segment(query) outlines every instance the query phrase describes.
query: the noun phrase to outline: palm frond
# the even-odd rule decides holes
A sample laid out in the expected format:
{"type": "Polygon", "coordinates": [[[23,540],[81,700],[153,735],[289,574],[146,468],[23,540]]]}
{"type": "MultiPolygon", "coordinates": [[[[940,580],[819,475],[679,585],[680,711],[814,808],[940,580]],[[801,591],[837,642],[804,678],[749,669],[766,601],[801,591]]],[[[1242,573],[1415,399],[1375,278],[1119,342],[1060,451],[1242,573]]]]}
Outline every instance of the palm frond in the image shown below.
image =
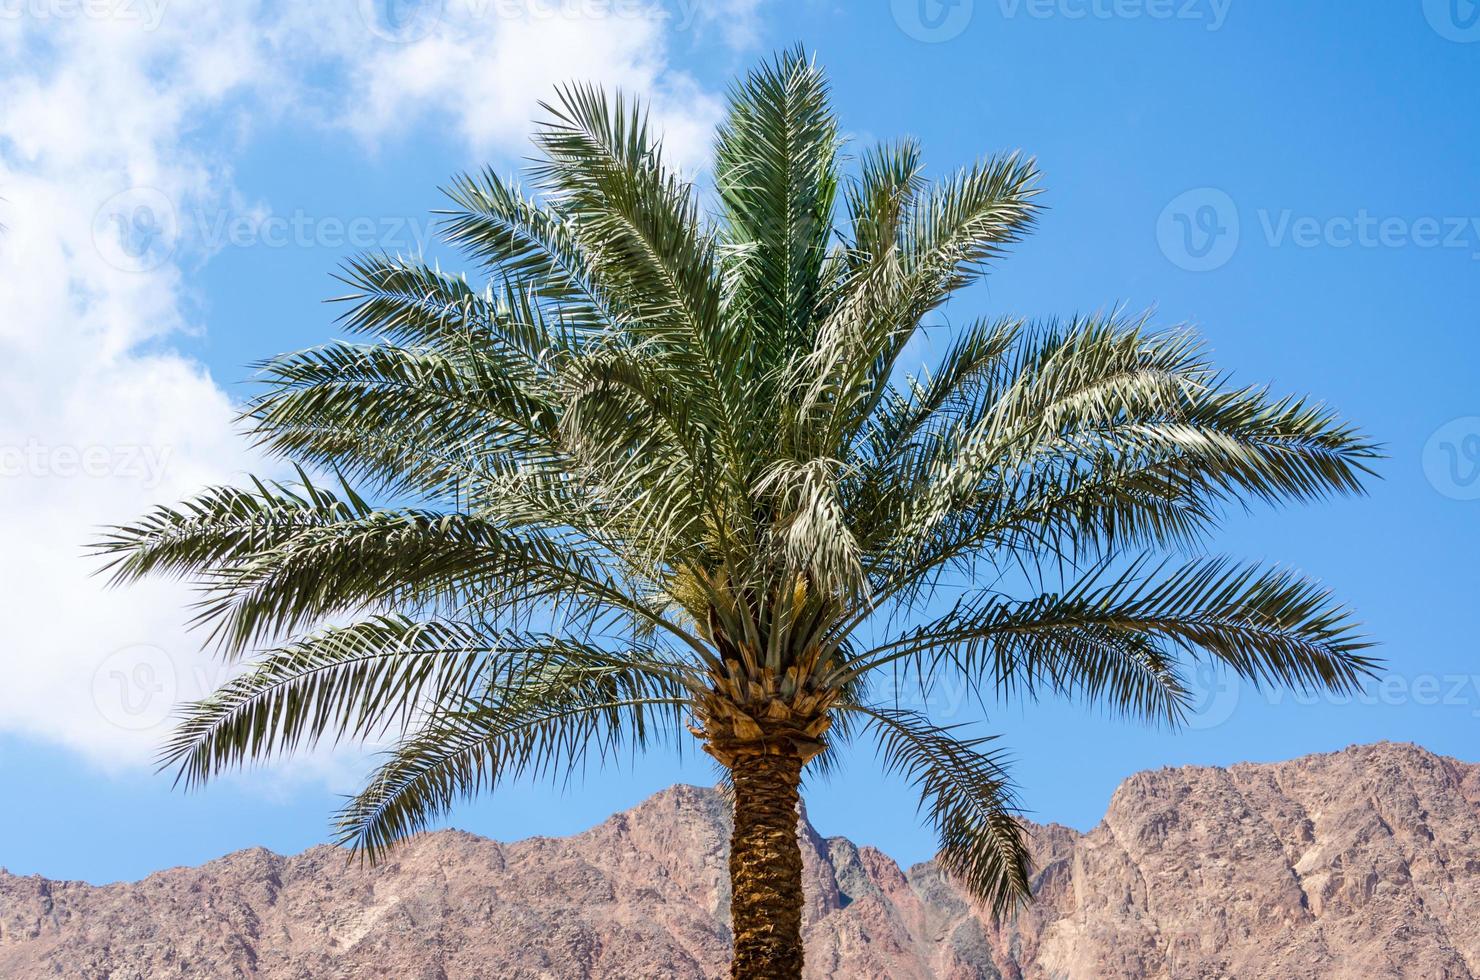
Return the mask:
{"type": "Polygon", "coordinates": [[[398,744],[361,793],[349,801],[336,819],[336,838],[376,862],[394,842],[423,828],[457,802],[524,775],[556,775],[574,770],[593,750],[599,759],[608,759],[625,745],[636,751],[677,731],[685,696],[682,687],[617,666],[573,666],[560,664],[543,671],[525,672],[515,683],[490,691],[487,699],[435,714],[415,736],[398,744]]]}
{"type": "Polygon", "coordinates": [[[1137,560],[1118,572],[1103,563],[1062,591],[1022,601],[991,592],[972,592],[940,616],[860,655],[844,676],[911,659],[925,676],[947,667],[966,678],[981,678],[1003,696],[1045,689],[1100,701],[1128,715],[1174,724],[1180,723],[1188,698],[1177,667],[1186,659],[1221,662],[1255,685],[1281,685],[1304,691],[1350,692],[1377,668],[1365,652],[1371,644],[1358,634],[1347,609],[1334,601],[1329,591],[1291,571],[1210,558],[1168,568],[1137,560]]]}
{"type": "Polygon", "coordinates": [[[1195,544],[1215,526],[1225,504],[1310,500],[1359,491],[1378,449],[1330,409],[1301,399],[1271,399],[1263,388],[1229,388],[1219,382],[1200,343],[1185,331],[1155,333],[1111,315],[1038,330],[981,388],[971,403],[933,412],[918,442],[897,447],[872,478],[891,487],[898,507],[883,523],[892,533],[874,551],[878,565],[892,582],[919,583],[928,572],[991,550],[1074,556],[1120,547],[1177,547],[1195,544]]]}
{"type": "Polygon", "coordinates": [[[727,314],[745,325],[748,343],[741,355],[755,362],[742,372],[748,377],[763,378],[796,346],[808,342],[822,282],[820,275],[833,225],[833,208],[837,185],[838,123],[830,107],[826,82],[814,63],[798,48],[750,72],[731,94],[728,116],[718,131],[714,177],[723,209],[722,220],[730,286],[726,306],[727,314]]]}
{"type": "Polygon", "coordinates": [[[1031,858],[1020,827],[1003,753],[981,751],[993,738],[961,740],[917,713],[892,709],[851,707],[846,710],[861,713],[866,718],[864,727],[877,738],[883,767],[906,778],[921,791],[921,807],[939,834],[938,861],[996,916],[1001,916],[1030,897],[1031,858]]]}
{"type": "Polygon", "coordinates": [[[546,388],[487,344],[476,355],[396,346],[339,342],[273,358],[259,366],[267,387],[253,399],[244,414],[258,443],[275,453],[308,465],[335,467],[347,477],[372,482],[378,489],[435,496],[522,465],[545,465],[558,455],[557,409],[546,388]]]}
{"type": "Polygon", "coordinates": [[[920,147],[914,140],[904,140],[896,144],[880,144],[862,155],[860,174],[847,184],[846,195],[850,235],[849,262],[856,270],[862,266],[899,259],[905,218],[910,215],[918,197],[928,186],[922,175],[923,167],[920,147]]]}
{"type": "Polygon", "coordinates": [[[909,212],[903,225],[901,246],[908,283],[904,294],[909,316],[917,319],[949,296],[985,273],[991,262],[1002,255],[1006,247],[1020,240],[1033,227],[1039,208],[1035,200],[1040,193],[1037,163],[1015,153],[979,162],[931,188],[909,212]]]}
{"type": "Polygon", "coordinates": [[[188,785],[200,784],[226,768],[316,745],[326,737],[336,743],[406,735],[411,724],[433,712],[463,709],[470,699],[484,699],[489,691],[520,682],[528,674],[570,665],[582,669],[619,667],[676,686],[693,686],[692,669],[655,651],[630,648],[615,652],[561,636],[495,629],[453,620],[416,620],[392,614],[320,631],[265,655],[210,696],[191,705],[162,754],[162,765],[178,767],[178,778],[188,785]]]}
{"type": "Polygon", "coordinates": [[[554,330],[540,305],[537,287],[501,280],[476,291],[463,277],[445,273],[420,261],[381,254],[366,254],[346,262],[337,278],[355,291],[334,298],[336,302],[349,304],[337,321],[352,333],[403,346],[432,349],[449,356],[468,356],[485,352],[520,377],[547,370],[554,354],[574,344],[575,338],[561,321],[554,330]]]}
{"type": "Polygon", "coordinates": [[[524,194],[517,185],[506,183],[490,167],[477,175],[460,175],[445,192],[456,207],[445,212],[442,228],[445,239],[485,266],[497,280],[531,291],[541,302],[554,304],[562,326],[576,332],[601,330],[623,322],[621,307],[603,291],[591,259],[583,251],[568,220],[524,194]]]}

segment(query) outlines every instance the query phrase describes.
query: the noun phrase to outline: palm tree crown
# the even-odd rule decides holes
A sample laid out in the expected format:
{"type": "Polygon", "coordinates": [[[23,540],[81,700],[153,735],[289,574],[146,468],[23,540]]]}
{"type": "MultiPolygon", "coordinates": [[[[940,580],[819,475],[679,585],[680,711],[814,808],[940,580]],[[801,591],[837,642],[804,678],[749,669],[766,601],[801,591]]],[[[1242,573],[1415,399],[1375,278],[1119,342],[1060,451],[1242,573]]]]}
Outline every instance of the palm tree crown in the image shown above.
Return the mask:
{"type": "Polygon", "coordinates": [[[393,736],[395,748],[338,819],[341,839],[376,855],[468,795],[525,773],[560,771],[587,757],[691,732],[735,780],[737,975],[780,976],[790,924],[757,932],[753,919],[793,900],[785,841],[798,780],[849,739],[876,739],[884,765],[917,784],[947,867],[998,912],[1029,893],[1030,872],[1000,754],[889,697],[890,677],[953,678],[985,697],[1066,693],[1173,726],[1188,708],[1187,666],[1217,661],[1251,682],[1346,690],[1374,668],[1346,610],[1298,574],[1195,555],[1226,507],[1358,492],[1375,447],[1322,405],[1227,384],[1193,334],[1112,313],[1036,324],[1005,316],[966,323],[927,372],[905,374],[908,344],[954,292],[976,280],[1035,220],[1036,166],[1018,155],[989,159],[931,184],[912,141],[867,150],[845,176],[824,77],[799,51],[759,67],[735,87],[716,145],[712,202],[669,169],[640,105],[581,86],[562,88],[533,137],[540,155],[526,190],[487,171],[452,183],[444,237],[480,268],[475,281],[411,259],[370,254],[347,264],[344,328],[359,337],[266,360],[266,385],[243,414],[262,446],[302,467],[297,482],[216,488],[111,531],[100,545],[120,581],[163,572],[201,583],[200,619],[229,656],[252,655],[251,666],[189,712],[166,752],[191,784],[244,761],[332,739],[393,736]]]}

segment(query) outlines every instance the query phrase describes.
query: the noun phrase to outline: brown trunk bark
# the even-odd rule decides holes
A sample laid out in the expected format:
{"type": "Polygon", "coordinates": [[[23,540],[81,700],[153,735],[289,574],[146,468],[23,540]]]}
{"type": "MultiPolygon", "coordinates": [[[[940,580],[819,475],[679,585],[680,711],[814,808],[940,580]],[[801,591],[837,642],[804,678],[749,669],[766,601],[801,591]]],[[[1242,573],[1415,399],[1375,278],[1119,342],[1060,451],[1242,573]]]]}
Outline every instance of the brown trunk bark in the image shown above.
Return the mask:
{"type": "Polygon", "coordinates": [[[802,760],[794,755],[742,755],[730,766],[734,792],[734,827],[730,851],[731,909],[734,946],[731,975],[734,980],[798,980],[802,976],[803,950],[801,931],[803,906],[802,859],[797,835],[799,792],[802,760]]]}

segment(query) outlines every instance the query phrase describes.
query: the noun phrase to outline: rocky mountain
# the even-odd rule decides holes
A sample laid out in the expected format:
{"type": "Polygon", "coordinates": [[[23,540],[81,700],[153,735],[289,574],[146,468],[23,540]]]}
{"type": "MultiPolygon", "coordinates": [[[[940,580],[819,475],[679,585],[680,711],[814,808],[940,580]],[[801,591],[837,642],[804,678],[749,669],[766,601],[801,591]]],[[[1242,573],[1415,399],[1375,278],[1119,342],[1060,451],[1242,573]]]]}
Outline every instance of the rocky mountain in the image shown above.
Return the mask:
{"type": "MultiPolygon", "coordinates": [[[[930,862],[903,870],[878,850],[804,829],[808,892],[808,971],[813,977],[964,978],[1463,978],[1480,976],[1480,768],[1406,745],[1378,744],[1281,763],[1159,770],[1132,776],[1117,791],[1102,822],[1087,834],[1056,826],[1034,826],[1038,901],[1007,923],[986,920],[930,862]]],[[[135,883],[97,886],[0,874],[0,976],[7,978],[398,978],[697,978],[723,975],[727,951],[726,808],[717,791],[679,785],[575,837],[499,843],[452,830],[421,835],[376,869],[364,869],[330,846],[285,858],[260,849],[239,852],[199,867],[167,870],[135,883]]]]}

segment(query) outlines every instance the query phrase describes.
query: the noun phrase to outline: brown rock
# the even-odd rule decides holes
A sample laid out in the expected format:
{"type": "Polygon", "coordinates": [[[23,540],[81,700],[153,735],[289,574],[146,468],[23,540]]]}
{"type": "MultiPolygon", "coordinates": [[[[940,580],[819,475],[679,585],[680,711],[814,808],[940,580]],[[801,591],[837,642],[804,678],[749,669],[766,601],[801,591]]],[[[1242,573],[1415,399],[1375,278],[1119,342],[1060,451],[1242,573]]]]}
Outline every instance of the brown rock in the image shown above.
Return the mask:
{"type": "MultiPolygon", "coordinates": [[[[808,971],[812,977],[1108,980],[1112,978],[1462,978],[1480,975],[1480,769],[1408,745],[1378,744],[1276,764],[1163,770],[1138,774],[1119,787],[1101,824],[1086,835],[1059,826],[1029,827],[1038,861],[1035,904],[1007,923],[991,924],[931,862],[904,871],[880,851],[804,829],[808,971]]],[[[452,830],[421,835],[371,871],[329,846],[286,858],[253,848],[201,866],[160,872],[136,883],[102,886],[0,874],[0,976],[8,978],[427,978],[717,977],[724,974],[727,954],[726,806],[716,791],[679,785],[575,837],[502,844],[452,830]]]]}

